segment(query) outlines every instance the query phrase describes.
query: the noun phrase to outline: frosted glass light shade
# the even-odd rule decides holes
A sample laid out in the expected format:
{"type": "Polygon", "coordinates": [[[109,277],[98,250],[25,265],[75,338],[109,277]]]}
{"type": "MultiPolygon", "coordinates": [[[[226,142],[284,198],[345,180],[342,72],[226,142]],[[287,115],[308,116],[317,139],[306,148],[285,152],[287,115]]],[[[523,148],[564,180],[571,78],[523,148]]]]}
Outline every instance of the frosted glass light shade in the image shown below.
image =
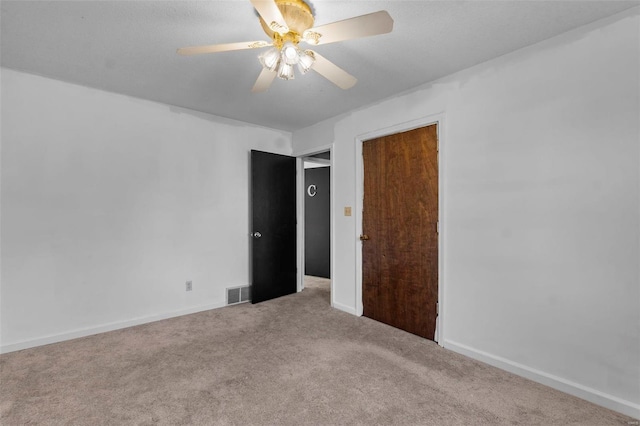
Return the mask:
{"type": "Polygon", "coordinates": [[[280,51],[275,47],[266,51],[258,57],[263,67],[271,71],[275,71],[277,69],[280,62],[280,51]]]}
{"type": "Polygon", "coordinates": [[[287,64],[286,62],[282,61],[281,60],[280,65],[278,71],[278,77],[285,80],[291,80],[295,78],[293,65],[287,64]]]}
{"type": "Polygon", "coordinates": [[[300,71],[302,74],[306,74],[311,68],[314,63],[315,59],[313,56],[301,50],[299,50],[299,54],[298,67],[300,71]]]}

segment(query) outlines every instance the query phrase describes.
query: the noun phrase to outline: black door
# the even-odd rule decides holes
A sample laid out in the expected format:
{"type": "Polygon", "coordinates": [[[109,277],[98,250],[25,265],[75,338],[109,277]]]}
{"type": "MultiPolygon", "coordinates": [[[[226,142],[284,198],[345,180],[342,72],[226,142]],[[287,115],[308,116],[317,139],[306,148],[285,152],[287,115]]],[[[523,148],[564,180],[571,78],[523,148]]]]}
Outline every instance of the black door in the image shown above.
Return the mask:
{"type": "Polygon", "coordinates": [[[294,293],[297,289],[296,278],[297,273],[296,230],[296,162],[294,157],[251,150],[251,175],[252,245],[252,304],[294,293]]]}

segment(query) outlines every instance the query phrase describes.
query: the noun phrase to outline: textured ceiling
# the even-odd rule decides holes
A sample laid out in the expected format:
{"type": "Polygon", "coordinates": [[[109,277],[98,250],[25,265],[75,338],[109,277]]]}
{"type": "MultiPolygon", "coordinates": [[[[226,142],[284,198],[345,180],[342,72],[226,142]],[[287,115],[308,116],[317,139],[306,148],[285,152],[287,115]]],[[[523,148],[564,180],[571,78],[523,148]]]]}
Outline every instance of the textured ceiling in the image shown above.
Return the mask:
{"type": "Polygon", "coordinates": [[[293,81],[276,80],[267,92],[254,94],[250,91],[261,69],[256,49],[185,57],[175,54],[178,47],[266,39],[250,1],[3,1],[0,16],[1,66],[87,86],[200,111],[278,129],[293,131],[532,44],[640,4],[636,1],[337,1],[317,0],[310,2],[316,13],[316,26],[380,10],[387,10],[394,20],[394,31],[389,34],[315,47],[318,52],[358,78],[356,86],[344,92],[315,73],[299,76],[293,81]]]}

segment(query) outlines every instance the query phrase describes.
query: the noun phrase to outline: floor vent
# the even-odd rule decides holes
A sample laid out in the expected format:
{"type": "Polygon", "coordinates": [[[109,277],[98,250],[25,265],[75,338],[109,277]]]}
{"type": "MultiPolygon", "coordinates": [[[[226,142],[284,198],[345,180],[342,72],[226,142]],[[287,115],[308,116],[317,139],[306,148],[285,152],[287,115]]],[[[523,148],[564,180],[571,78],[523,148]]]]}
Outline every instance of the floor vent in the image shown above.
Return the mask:
{"type": "Polygon", "coordinates": [[[227,288],[227,305],[232,305],[246,302],[250,301],[250,286],[240,286],[242,287],[227,288]]]}

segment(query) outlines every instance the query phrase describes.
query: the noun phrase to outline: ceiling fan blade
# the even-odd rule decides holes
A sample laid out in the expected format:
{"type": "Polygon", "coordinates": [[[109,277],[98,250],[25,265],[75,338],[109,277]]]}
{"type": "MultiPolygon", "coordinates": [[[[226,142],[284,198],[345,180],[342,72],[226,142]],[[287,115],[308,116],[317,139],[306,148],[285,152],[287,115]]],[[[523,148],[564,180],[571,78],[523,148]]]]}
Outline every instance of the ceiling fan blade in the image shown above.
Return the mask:
{"type": "Polygon", "coordinates": [[[252,4],[266,24],[275,32],[282,34],[286,34],[289,30],[286,22],[279,8],[274,0],[251,0],[252,4]]]}
{"type": "Polygon", "coordinates": [[[356,17],[312,28],[303,33],[303,39],[311,44],[318,45],[326,44],[340,41],[388,33],[392,31],[394,22],[388,12],[383,10],[369,14],[356,17]]]}
{"type": "Polygon", "coordinates": [[[269,88],[277,74],[275,71],[271,71],[265,68],[263,68],[254,85],[252,89],[252,93],[264,92],[269,88]]]}
{"type": "Polygon", "coordinates": [[[208,53],[212,53],[229,51],[259,48],[272,45],[272,43],[264,41],[253,41],[249,42],[242,42],[201,46],[187,47],[177,49],[177,53],[181,55],[194,55],[208,53]]]}
{"type": "Polygon", "coordinates": [[[356,84],[357,80],[355,77],[349,74],[344,70],[314,51],[308,51],[312,53],[315,60],[311,68],[327,79],[341,88],[346,90],[352,87],[356,84]]]}

